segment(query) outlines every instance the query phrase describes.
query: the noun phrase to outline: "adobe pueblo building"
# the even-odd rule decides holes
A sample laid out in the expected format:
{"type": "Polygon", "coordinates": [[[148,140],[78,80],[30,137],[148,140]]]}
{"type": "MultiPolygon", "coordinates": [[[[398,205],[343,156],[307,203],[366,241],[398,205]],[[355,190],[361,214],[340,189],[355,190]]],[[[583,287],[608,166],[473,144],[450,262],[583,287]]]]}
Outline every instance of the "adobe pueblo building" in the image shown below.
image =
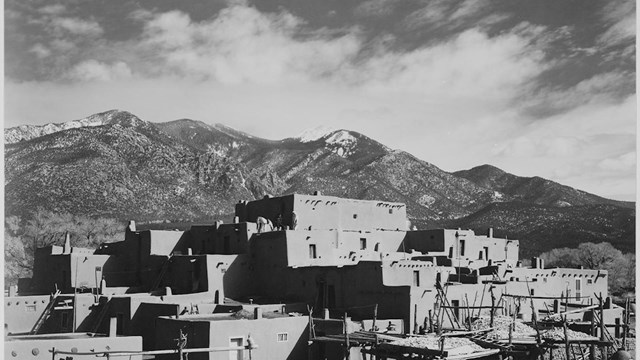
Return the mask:
{"type": "Polygon", "coordinates": [[[505,318],[526,323],[568,321],[572,329],[587,329],[589,339],[599,346],[613,344],[612,324],[624,324],[625,310],[607,301],[607,271],[546,268],[541,260],[534,258],[532,267],[522,267],[518,257],[519,241],[494,237],[490,228],[485,236],[463,229],[409,230],[404,203],[357,200],[327,196],[292,194],[236,204],[233,224],[194,225],[187,231],[138,230],[131,221],[121,242],[104,244],[97,249],[78,249],[66,244],[38,249],[32,279],[25,279],[5,299],[5,359],[43,359],[125,354],[138,358],[178,359],[188,353],[191,359],[335,359],[371,357],[401,358],[406,352],[426,358],[465,356],[470,358],[495,357],[517,350],[532,356],[544,351],[539,332],[533,341],[538,353],[512,347],[518,340],[509,335],[509,346],[488,339],[484,330],[475,331],[479,320],[494,324],[505,318]],[[409,339],[427,339],[432,333],[443,338],[454,332],[473,332],[466,354],[446,345],[443,339],[438,347],[406,345],[409,339]]]}

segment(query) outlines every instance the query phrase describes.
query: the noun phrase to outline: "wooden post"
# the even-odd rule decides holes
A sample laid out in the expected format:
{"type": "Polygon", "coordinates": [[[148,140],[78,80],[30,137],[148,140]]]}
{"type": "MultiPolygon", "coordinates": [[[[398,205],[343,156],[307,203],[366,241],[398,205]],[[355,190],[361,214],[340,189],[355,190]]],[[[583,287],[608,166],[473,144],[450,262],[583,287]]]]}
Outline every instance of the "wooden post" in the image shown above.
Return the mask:
{"type": "Polygon", "coordinates": [[[491,296],[491,301],[490,320],[490,327],[493,327],[494,319],[494,314],[495,300],[495,296],[493,292],[493,287],[490,288],[491,296]]]}
{"type": "Polygon", "coordinates": [[[469,331],[471,331],[472,330],[471,325],[471,315],[469,305],[469,301],[466,293],[465,293],[466,311],[468,326],[469,331]]]}
{"type": "Polygon", "coordinates": [[[567,319],[565,314],[563,317],[563,327],[565,342],[565,352],[566,358],[567,360],[571,359],[570,352],[568,335],[567,328],[567,319]]]}
{"type": "MultiPolygon", "coordinates": [[[[596,314],[596,310],[592,308],[591,312],[591,316],[590,333],[591,336],[596,336],[595,318],[596,314]]],[[[596,346],[592,344],[590,346],[590,360],[596,360],[596,346]]],[[[593,300],[594,299],[590,298],[590,305],[593,305],[593,300]]]]}
{"type": "Polygon", "coordinates": [[[603,341],[604,341],[605,337],[605,333],[604,314],[604,310],[602,298],[601,296],[599,299],[600,325],[600,340],[603,341]]]}
{"type": "MultiPolygon", "coordinates": [[[[604,313],[604,307],[603,300],[601,292],[600,295],[598,299],[599,301],[599,309],[600,335],[600,340],[603,341],[605,340],[605,334],[604,313]]],[[[602,359],[608,358],[607,357],[606,351],[606,346],[601,346],[601,353],[602,359]]]]}
{"type": "Polygon", "coordinates": [[[344,315],[344,319],[343,324],[344,322],[345,341],[346,355],[346,359],[349,360],[350,358],[350,345],[348,331],[347,317],[347,313],[345,311],[344,315]]]}
{"type": "Polygon", "coordinates": [[[630,305],[629,298],[627,298],[625,302],[624,319],[624,323],[622,345],[622,350],[626,350],[626,340],[627,334],[629,327],[629,315],[630,305]]]}
{"type": "Polygon", "coordinates": [[[418,308],[417,304],[414,304],[414,320],[413,329],[413,333],[416,334],[418,333],[417,313],[418,308]]]}
{"type": "Polygon", "coordinates": [[[619,338],[620,338],[621,333],[620,335],[621,322],[620,318],[615,318],[614,323],[615,321],[615,327],[614,334],[616,339],[619,338]]]}
{"type": "Polygon", "coordinates": [[[374,312],[372,328],[373,331],[376,331],[376,324],[378,309],[378,304],[376,303],[374,307],[374,312]]]}

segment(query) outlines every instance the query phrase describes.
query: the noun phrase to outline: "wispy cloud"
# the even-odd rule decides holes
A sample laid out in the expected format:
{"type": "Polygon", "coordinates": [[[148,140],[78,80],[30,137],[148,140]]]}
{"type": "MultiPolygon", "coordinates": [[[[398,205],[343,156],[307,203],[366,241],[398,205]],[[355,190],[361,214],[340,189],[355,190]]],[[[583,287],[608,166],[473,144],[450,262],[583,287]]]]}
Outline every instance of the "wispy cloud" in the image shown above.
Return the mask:
{"type": "Polygon", "coordinates": [[[103,28],[95,21],[69,17],[56,17],[51,19],[50,23],[54,31],[75,35],[93,37],[97,37],[103,34],[103,28]]]}
{"type": "Polygon", "coordinates": [[[635,5],[635,1],[624,0],[609,1],[602,11],[602,18],[606,28],[606,31],[598,36],[596,40],[601,46],[613,46],[625,41],[634,40],[636,35],[636,21],[635,16],[636,12],[635,5]]]}
{"type": "Polygon", "coordinates": [[[66,75],[67,78],[78,81],[108,81],[128,79],[131,78],[132,74],[131,70],[126,63],[120,61],[110,64],[105,63],[92,59],[81,62],[74,66],[66,75]]]}

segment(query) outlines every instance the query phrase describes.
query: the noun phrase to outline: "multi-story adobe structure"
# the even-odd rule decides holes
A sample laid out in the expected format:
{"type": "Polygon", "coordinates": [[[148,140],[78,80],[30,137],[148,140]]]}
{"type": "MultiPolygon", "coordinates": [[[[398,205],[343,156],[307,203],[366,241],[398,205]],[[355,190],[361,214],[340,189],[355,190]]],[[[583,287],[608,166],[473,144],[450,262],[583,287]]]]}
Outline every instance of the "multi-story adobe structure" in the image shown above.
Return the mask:
{"type": "MultiPolygon", "coordinates": [[[[355,200],[328,196],[292,194],[236,204],[236,219],[230,224],[194,225],[187,231],[136,230],[134,222],[126,229],[124,241],[104,245],[95,250],[72,248],[68,241],[63,247],[53,246],[37,250],[33,280],[22,282],[19,295],[5,298],[6,330],[13,333],[64,332],[83,332],[142,337],[143,349],[163,349],[171,335],[165,330],[176,326],[201,327],[207,334],[244,333],[231,336],[228,343],[245,347],[252,322],[239,327],[233,318],[221,318],[212,314],[242,309],[272,309],[273,303],[280,314],[306,312],[308,308],[316,315],[328,312],[334,316],[348,315],[353,319],[397,319],[406,333],[423,331],[432,323],[439,306],[446,306],[453,315],[438,326],[451,327],[465,321],[465,308],[477,306],[480,314],[487,314],[486,306],[502,306],[526,319],[531,317],[530,306],[521,306],[522,300],[532,301],[536,312],[556,307],[560,295],[570,296],[565,302],[587,305],[597,295],[607,293],[607,271],[574,269],[545,269],[540,259],[534,259],[534,267],[520,267],[517,240],[494,238],[491,228],[485,236],[463,229],[409,230],[405,204],[380,201],[355,200]],[[49,309],[49,293],[63,292],[51,301],[67,304],[49,309]],[[15,305],[36,301],[29,307],[15,305]]],[[[256,331],[265,326],[277,329],[291,322],[296,330],[286,335],[287,341],[304,344],[309,334],[304,321],[275,316],[267,320],[255,319],[256,331]]],[[[282,346],[283,336],[278,333],[261,339],[263,348],[270,351],[268,359],[288,358],[299,346],[282,346]]],[[[621,309],[611,305],[605,314],[612,320],[621,317],[621,309]]],[[[200,333],[198,342],[214,346],[214,339],[200,333]]]]}

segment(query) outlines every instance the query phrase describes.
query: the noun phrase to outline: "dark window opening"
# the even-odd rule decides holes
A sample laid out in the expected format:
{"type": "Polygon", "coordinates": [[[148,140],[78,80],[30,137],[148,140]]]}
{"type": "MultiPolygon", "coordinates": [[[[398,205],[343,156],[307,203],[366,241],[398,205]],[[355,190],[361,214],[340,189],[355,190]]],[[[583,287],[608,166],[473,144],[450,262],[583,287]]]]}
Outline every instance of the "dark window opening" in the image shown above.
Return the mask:
{"type": "Polygon", "coordinates": [[[366,238],[360,238],[360,250],[365,250],[367,247],[366,242],[366,238]]]}
{"type": "Polygon", "coordinates": [[[419,287],[420,285],[420,272],[416,270],[414,270],[413,273],[413,285],[419,287]]]}
{"type": "Polygon", "coordinates": [[[449,249],[449,253],[448,257],[451,258],[453,258],[453,247],[450,247],[449,249]]]}
{"type": "Polygon", "coordinates": [[[458,255],[463,256],[464,256],[465,252],[465,240],[460,240],[460,254],[458,255]]]}
{"type": "Polygon", "coordinates": [[[480,251],[478,257],[479,260],[483,260],[483,253],[484,252],[480,251]]]}
{"type": "Polygon", "coordinates": [[[353,214],[353,219],[357,219],[358,214],[357,216],[357,214],[353,214]]]}
{"type": "Polygon", "coordinates": [[[393,209],[389,209],[389,214],[393,214],[393,209]]]}
{"type": "Polygon", "coordinates": [[[316,245],[314,244],[310,244],[309,247],[309,256],[312,260],[313,259],[317,258],[316,245]]]}
{"type": "Polygon", "coordinates": [[[69,313],[65,311],[61,315],[61,329],[65,331],[68,331],[69,329],[69,313]]]}

